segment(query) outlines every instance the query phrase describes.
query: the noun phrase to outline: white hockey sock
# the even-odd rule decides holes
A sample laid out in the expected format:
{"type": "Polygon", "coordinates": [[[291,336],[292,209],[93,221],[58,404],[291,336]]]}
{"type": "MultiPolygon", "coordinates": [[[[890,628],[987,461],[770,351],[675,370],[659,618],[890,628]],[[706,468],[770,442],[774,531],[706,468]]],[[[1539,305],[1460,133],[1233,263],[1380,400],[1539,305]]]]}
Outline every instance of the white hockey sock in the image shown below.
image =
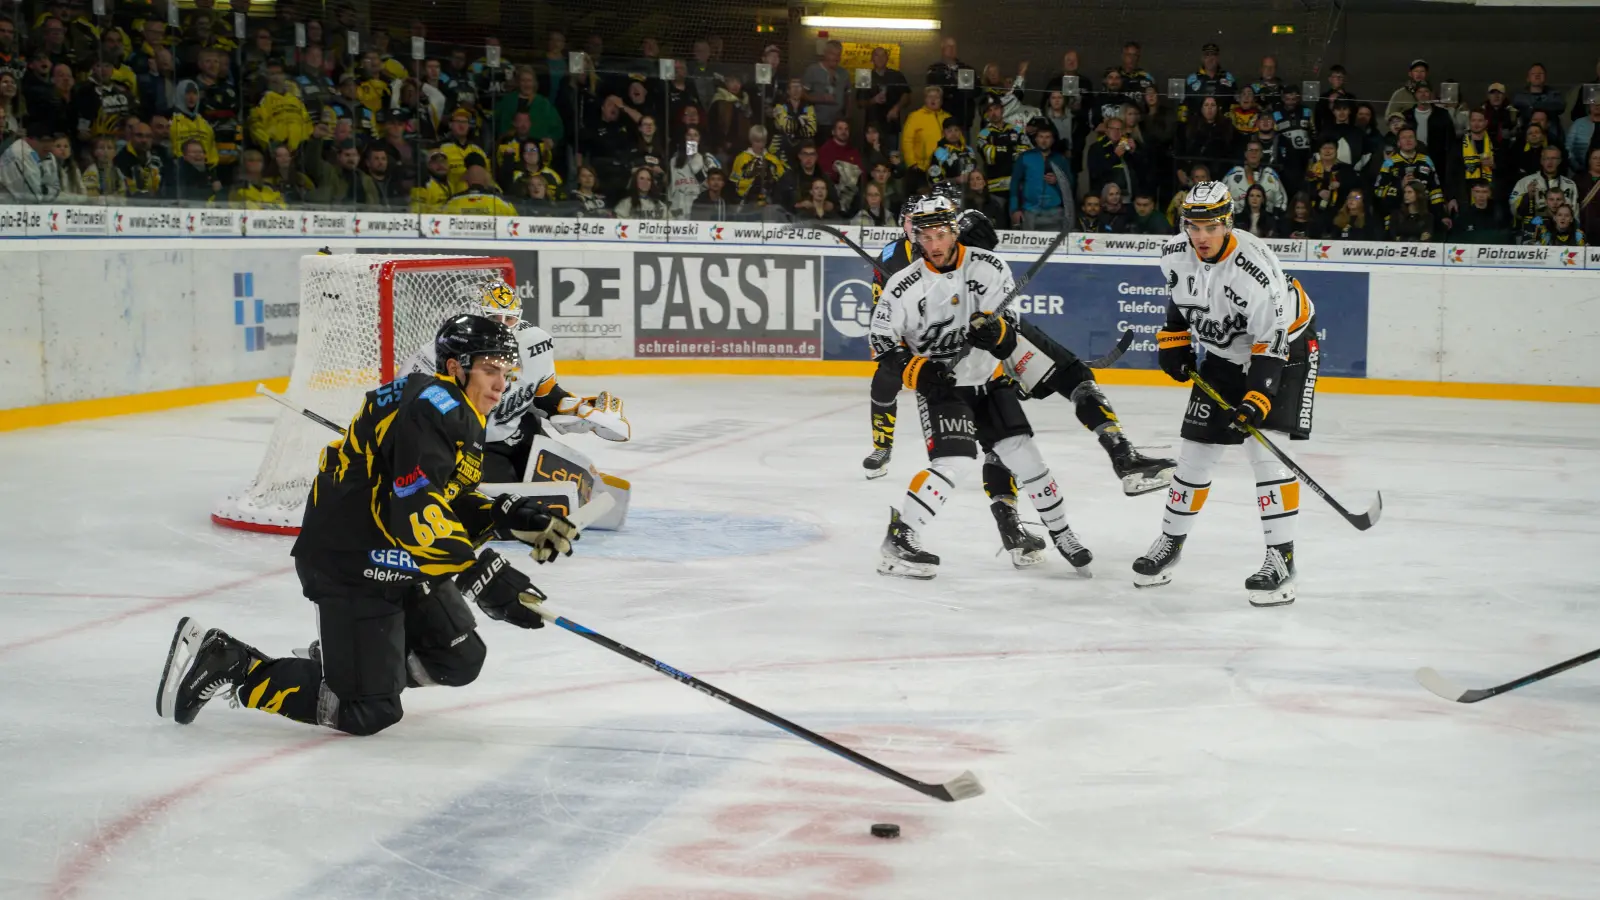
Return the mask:
{"type": "Polygon", "coordinates": [[[901,508],[901,519],[920,532],[930,524],[953,492],[963,473],[976,464],[976,459],[942,457],[931,461],[929,467],[918,472],[911,480],[901,508]]]}
{"type": "Polygon", "coordinates": [[[1295,538],[1298,517],[1300,485],[1296,476],[1263,446],[1252,439],[1246,443],[1256,481],[1257,502],[1266,545],[1271,546],[1292,542],[1295,538]]]}
{"type": "Polygon", "coordinates": [[[1024,434],[1003,439],[995,444],[994,452],[1012,473],[1020,491],[1025,491],[1048,530],[1057,531],[1067,526],[1063,495],[1032,438],[1024,434]]]}
{"type": "Polygon", "coordinates": [[[1187,535],[1193,526],[1195,518],[1207,500],[1211,485],[1211,472],[1225,450],[1224,445],[1206,444],[1184,440],[1181,446],[1178,463],[1170,485],[1162,522],[1163,533],[1176,536],[1187,535]]]}

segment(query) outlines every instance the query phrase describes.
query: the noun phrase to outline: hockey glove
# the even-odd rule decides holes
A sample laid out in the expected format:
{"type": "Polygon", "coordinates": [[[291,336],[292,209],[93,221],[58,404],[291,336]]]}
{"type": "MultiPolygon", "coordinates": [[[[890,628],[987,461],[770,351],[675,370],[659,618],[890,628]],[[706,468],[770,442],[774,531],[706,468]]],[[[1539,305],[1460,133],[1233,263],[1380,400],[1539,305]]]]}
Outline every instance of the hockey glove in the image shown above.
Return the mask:
{"type": "Polygon", "coordinates": [[[518,540],[533,548],[533,557],[540,563],[550,562],[558,555],[572,555],[571,543],[579,538],[578,529],[565,517],[548,509],[536,499],[505,493],[496,499],[491,513],[496,537],[518,540]]]}
{"type": "Polygon", "coordinates": [[[485,550],[478,556],[478,561],[455,578],[464,599],[472,601],[490,618],[530,629],[543,627],[543,618],[521,604],[521,596],[526,593],[543,600],[545,596],[535,588],[528,577],[493,550],[485,550]]]}
{"type": "Polygon", "coordinates": [[[928,357],[912,356],[907,363],[903,372],[903,384],[906,389],[918,391],[926,396],[936,396],[955,386],[956,381],[954,373],[950,366],[940,361],[928,357]]]}
{"type": "Polygon", "coordinates": [[[1197,357],[1191,341],[1190,331],[1162,331],[1157,333],[1158,355],[1158,364],[1162,370],[1180,384],[1189,380],[1189,371],[1197,365],[1197,357]]]}
{"type": "Polygon", "coordinates": [[[556,411],[550,418],[551,425],[562,433],[573,433],[591,431],[605,440],[617,442],[628,441],[631,437],[631,424],[623,413],[623,401],[608,392],[603,392],[593,397],[567,396],[560,401],[556,411]]]}
{"type": "Polygon", "coordinates": [[[1251,428],[1260,428],[1271,409],[1271,400],[1265,395],[1256,391],[1249,391],[1243,400],[1233,408],[1234,417],[1228,426],[1241,433],[1248,434],[1251,428]]]}
{"type": "Polygon", "coordinates": [[[1009,356],[1016,346],[1015,329],[1003,317],[984,313],[976,313],[970,318],[967,340],[973,347],[987,351],[997,358],[1003,359],[1009,356]]]}

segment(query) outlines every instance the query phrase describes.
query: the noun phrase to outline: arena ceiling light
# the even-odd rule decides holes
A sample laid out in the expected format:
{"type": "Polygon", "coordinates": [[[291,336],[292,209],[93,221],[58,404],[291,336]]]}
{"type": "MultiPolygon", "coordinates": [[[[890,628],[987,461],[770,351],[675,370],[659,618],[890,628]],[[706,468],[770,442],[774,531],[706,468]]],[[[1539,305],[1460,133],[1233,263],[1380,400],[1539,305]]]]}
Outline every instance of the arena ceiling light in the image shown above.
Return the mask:
{"type": "Polygon", "coordinates": [[[942,25],[939,19],[914,18],[868,17],[815,15],[808,15],[801,18],[801,25],[816,28],[847,28],[910,31],[938,31],[942,25]]]}

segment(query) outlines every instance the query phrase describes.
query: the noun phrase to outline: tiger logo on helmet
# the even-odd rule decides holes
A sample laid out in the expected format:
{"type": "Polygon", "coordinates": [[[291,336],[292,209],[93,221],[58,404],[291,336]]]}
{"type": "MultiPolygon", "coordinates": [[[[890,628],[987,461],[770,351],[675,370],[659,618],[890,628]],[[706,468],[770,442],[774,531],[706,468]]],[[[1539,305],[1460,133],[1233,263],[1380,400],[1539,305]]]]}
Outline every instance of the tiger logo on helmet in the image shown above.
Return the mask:
{"type": "Polygon", "coordinates": [[[490,283],[482,291],[479,300],[479,305],[484,316],[498,318],[509,318],[515,321],[508,323],[514,325],[516,320],[521,320],[521,303],[514,289],[505,281],[499,280],[490,283]]]}
{"type": "Polygon", "coordinates": [[[1189,189],[1180,205],[1180,216],[1182,220],[1199,222],[1212,221],[1220,221],[1225,227],[1232,228],[1234,207],[1232,195],[1223,183],[1214,181],[1198,182],[1189,189]]]}

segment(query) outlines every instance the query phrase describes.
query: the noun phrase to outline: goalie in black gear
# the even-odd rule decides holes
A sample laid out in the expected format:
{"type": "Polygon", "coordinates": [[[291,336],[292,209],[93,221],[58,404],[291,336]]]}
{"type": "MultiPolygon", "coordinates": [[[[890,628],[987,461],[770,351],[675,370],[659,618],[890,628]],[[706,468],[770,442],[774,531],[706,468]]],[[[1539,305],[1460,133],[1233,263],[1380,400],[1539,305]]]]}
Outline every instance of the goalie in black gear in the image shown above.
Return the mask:
{"type": "Polygon", "coordinates": [[[316,604],[320,636],[308,658],[272,658],[219,629],[207,629],[188,616],[178,623],[158,688],[157,713],[187,725],[211,698],[226,692],[236,704],[357,735],[371,735],[401,720],[401,691],[407,687],[468,685],[477,677],[486,655],[470,606],[522,628],[540,628],[544,620],[520,601],[542,598],[528,578],[493,550],[474,552],[478,543],[491,537],[524,540],[541,563],[570,552],[577,535],[572,523],[525,499],[508,495],[492,500],[477,491],[482,467],[485,415],[498,402],[518,359],[518,342],[503,324],[481,316],[458,316],[443,324],[436,338],[438,374],[415,373],[370,391],[344,437],[325,448],[308,500],[302,531],[292,550],[304,595],[316,604]]]}

